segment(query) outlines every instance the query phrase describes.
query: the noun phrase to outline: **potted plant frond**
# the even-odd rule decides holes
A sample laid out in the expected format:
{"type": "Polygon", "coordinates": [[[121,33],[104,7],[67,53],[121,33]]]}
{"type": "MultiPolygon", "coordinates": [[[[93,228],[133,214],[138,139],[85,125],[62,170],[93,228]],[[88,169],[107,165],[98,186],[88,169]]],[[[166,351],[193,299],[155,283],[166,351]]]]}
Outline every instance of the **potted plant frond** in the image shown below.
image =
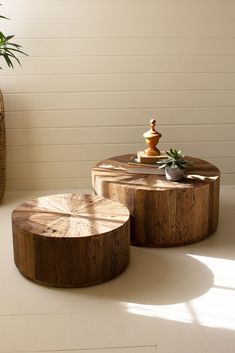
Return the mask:
{"type": "MultiPolygon", "coordinates": [[[[21,49],[21,45],[11,42],[14,37],[14,35],[10,35],[8,36],[4,35],[2,31],[0,29],[0,55],[6,62],[9,67],[12,68],[14,67],[13,63],[14,59],[19,65],[20,63],[20,62],[17,56],[15,55],[20,54],[26,55],[21,49]]],[[[8,19],[7,17],[0,15],[0,19],[8,19]]],[[[0,62],[0,69],[2,69],[1,64],[0,62]]]]}
{"type": "Polygon", "coordinates": [[[168,156],[168,158],[162,160],[156,163],[161,166],[158,168],[165,168],[165,174],[167,179],[173,181],[178,181],[182,180],[185,174],[185,169],[189,167],[191,163],[183,158],[182,152],[172,148],[168,151],[165,152],[168,156]]]}

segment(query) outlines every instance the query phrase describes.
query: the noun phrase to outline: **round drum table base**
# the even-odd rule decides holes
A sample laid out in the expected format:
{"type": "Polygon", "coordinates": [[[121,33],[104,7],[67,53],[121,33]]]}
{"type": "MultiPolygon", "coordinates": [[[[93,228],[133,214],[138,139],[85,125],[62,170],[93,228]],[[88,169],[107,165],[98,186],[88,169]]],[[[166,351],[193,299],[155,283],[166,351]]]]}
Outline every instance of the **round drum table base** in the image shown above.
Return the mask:
{"type": "Polygon", "coordinates": [[[60,194],[43,197],[23,203],[13,211],[12,217],[14,252],[15,264],[23,275],[36,282],[52,286],[65,287],[81,287],[101,283],[117,276],[125,269],[129,261],[130,244],[129,233],[129,210],[119,203],[98,196],[69,194],[60,194]]]}
{"type": "Polygon", "coordinates": [[[164,175],[142,174],[128,173],[128,161],[133,155],[123,155],[125,156],[114,157],[96,164],[92,169],[93,188],[96,194],[120,202],[129,209],[131,216],[131,244],[136,245],[155,247],[163,247],[178,246],[196,242],[205,238],[216,229],[218,221],[219,203],[220,174],[218,168],[205,161],[191,157],[187,157],[194,165],[188,172],[184,180],[180,182],[175,182],[167,181],[164,175]]]}

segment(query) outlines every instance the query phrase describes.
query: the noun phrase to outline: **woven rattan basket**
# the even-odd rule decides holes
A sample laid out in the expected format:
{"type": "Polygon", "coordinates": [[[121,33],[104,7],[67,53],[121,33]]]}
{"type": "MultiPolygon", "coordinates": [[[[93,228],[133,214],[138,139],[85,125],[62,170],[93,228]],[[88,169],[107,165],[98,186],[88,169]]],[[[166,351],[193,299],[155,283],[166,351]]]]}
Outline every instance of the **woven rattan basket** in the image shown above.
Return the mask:
{"type": "Polygon", "coordinates": [[[3,97],[1,91],[0,92],[0,201],[1,201],[4,195],[5,189],[5,185],[6,159],[6,146],[5,127],[4,108],[3,97]]]}

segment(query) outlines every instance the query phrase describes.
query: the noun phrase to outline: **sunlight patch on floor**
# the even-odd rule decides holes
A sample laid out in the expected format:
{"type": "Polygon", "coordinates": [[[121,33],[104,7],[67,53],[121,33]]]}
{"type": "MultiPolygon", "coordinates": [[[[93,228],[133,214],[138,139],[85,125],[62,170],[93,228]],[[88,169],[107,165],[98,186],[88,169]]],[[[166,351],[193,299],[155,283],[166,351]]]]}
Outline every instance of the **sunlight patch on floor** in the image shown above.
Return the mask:
{"type": "Polygon", "coordinates": [[[204,264],[213,272],[214,278],[214,286],[218,286],[221,288],[235,289],[235,261],[233,260],[218,258],[212,257],[200,256],[188,254],[188,255],[204,264]]]}
{"type": "Polygon", "coordinates": [[[176,321],[186,323],[193,323],[193,317],[188,308],[186,304],[184,303],[173,305],[148,305],[132,303],[123,303],[124,306],[128,312],[133,314],[150,317],[176,321]]]}
{"type": "Polygon", "coordinates": [[[148,317],[157,318],[192,324],[198,324],[201,326],[217,328],[222,328],[231,330],[235,330],[235,294],[235,261],[231,260],[193,255],[188,255],[206,265],[214,274],[214,286],[208,290],[208,292],[199,297],[188,302],[170,305],[146,305],[135,303],[121,303],[129,313],[148,317]]]}

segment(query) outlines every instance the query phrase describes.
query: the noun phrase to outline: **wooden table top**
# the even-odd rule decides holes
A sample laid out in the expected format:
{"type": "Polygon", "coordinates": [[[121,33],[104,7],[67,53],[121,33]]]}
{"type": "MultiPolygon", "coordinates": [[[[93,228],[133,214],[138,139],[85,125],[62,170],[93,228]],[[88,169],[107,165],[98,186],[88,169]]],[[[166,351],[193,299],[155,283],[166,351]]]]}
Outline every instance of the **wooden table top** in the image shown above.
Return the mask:
{"type": "Polygon", "coordinates": [[[129,212],[127,208],[120,203],[98,196],[82,194],[57,194],[38,198],[24,203],[18,206],[12,213],[12,220],[18,226],[19,230],[27,231],[33,234],[56,238],[73,238],[93,236],[99,235],[116,229],[129,220],[129,212]]]}
{"type": "Polygon", "coordinates": [[[212,164],[204,160],[188,156],[184,157],[189,161],[191,161],[192,165],[186,172],[185,178],[179,182],[168,181],[165,177],[165,175],[141,174],[131,173],[127,169],[131,167],[128,163],[129,159],[135,155],[133,154],[125,154],[127,155],[116,156],[99,162],[94,165],[92,169],[93,175],[115,184],[123,184],[131,188],[137,188],[153,190],[159,190],[191,188],[216,181],[220,176],[220,172],[218,168],[212,164]]]}

